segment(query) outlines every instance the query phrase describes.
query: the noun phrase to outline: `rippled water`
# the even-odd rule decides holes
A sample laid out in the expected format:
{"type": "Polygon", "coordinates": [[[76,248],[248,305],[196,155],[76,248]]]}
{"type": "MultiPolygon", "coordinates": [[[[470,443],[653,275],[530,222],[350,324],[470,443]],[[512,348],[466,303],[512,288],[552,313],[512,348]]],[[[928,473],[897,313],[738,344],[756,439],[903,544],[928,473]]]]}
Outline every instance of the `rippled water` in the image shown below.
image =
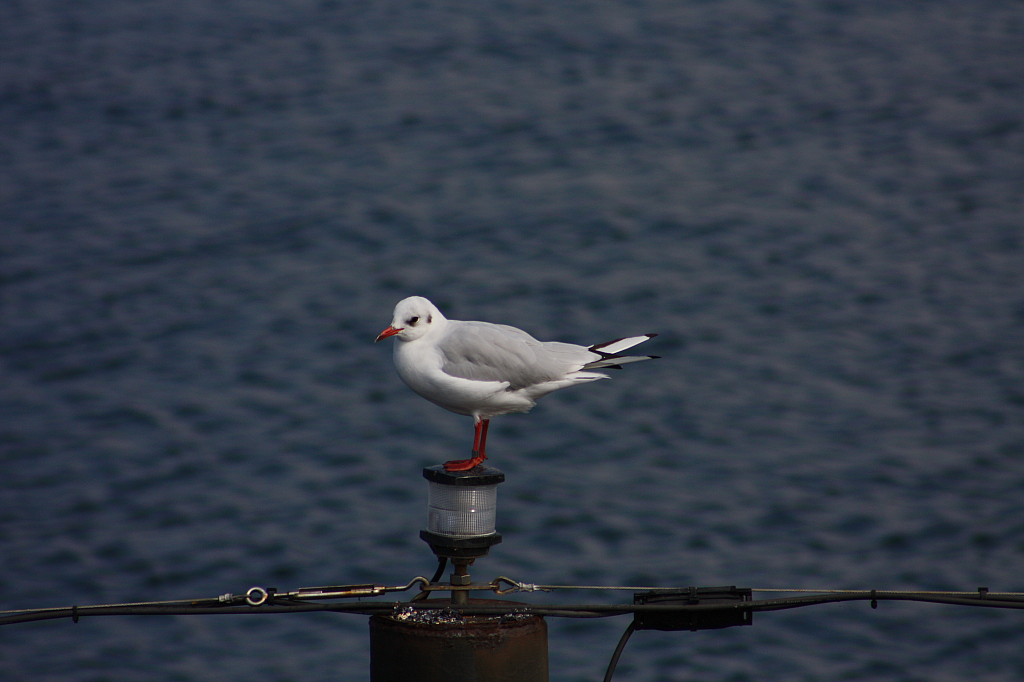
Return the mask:
{"type": "MultiPolygon", "coordinates": [[[[498,528],[506,539],[472,569],[481,580],[503,575],[540,584],[1024,590],[1024,254],[1020,221],[1024,181],[1024,9],[1013,3],[772,3],[745,1],[540,4],[175,3],[151,2],[6,3],[0,10],[0,412],[0,609],[216,596],[258,585],[283,588],[369,581],[400,585],[435,566],[418,533],[427,519],[422,467],[467,453],[472,422],[420,400],[397,380],[386,344],[371,344],[401,297],[426,294],[450,317],[512,323],[541,338],[594,343],[630,333],[660,332],[645,348],[664,358],[616,372],[614,379],[550,395],[530,414],[495,419],[488,452],[507,477],[499,492],[498,528]]],[[[1024,677],[1022,613],[883,602],[877,612],[860,603],[757,615],[751,628],[695,633],[637,632],[624,653],[616,680],[1009,680],[1024,677]]],[[[0,634],[0,677],[12,680],[367,680],[368,635],[365,617],[321,614],[266,617],[91,618],[5,627],[0,634]]],[[[599,680],[627,618],[590,622],[550,620],[551,678],[558,681],[599,680]]],[[[572,592],[531,602],[629,600],[631,596],[572,592]]]]}

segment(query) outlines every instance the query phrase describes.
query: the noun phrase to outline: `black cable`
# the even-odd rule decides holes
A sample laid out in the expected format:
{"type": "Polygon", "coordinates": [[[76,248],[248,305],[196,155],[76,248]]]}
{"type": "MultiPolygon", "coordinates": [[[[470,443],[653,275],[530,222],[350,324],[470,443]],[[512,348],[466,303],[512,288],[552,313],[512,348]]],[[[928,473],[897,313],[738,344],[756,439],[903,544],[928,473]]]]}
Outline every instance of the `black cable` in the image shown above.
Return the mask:
{"type": "Polygon", "coordinates": [[[611,682],[613,674],[617,666],[618,661],[623,650],[629,638],[636,629],[636,621],[632,620],[628,626],[620,639],[611,659],[604,678],[604,682],[611,682]]]}
{"type": "MultiPolygon", "coordinates": [[[[79,618],[98,616],[158,616],[181,615],[245,615],[323,612],[350,613],[361,615],[390,615],[398,608],[415,604],[399,602],[357,602],[351,603],[314,604],[310,603],[289,603],[272,605],[266,604],[258,607],[242,606],[219,607],[201,606],[145,606],[147,605],[78,607],[77,614],[79,618]]],[[[72,607],[20,612],[0,616],[0,625],[46,620],[68,618],[72,617],[72,607]]]]}
{"type": "MultiPolygon", "coordinates": [[[[806,606],[847,601],[909,601],[938,604],[1013,609],[1024,609],[1024,600],[1013,597],[974,597],[908,592],[890,592],[886,594],[879,594],[875,591],[855,593],[817,595],[745,602],[733,607],[754,611],[769,611],[782,610],[806,606]]],[[[715,604],[687,606],[693,610],[714,610],[715,604]]]]}
{"type": "Polygon", "coordinates": [[[441,578],[445,569],[447,562],[447,557],[439,557],[439,561],[437,569],[430,581],[431,584],[437,583],[441,578]]]}

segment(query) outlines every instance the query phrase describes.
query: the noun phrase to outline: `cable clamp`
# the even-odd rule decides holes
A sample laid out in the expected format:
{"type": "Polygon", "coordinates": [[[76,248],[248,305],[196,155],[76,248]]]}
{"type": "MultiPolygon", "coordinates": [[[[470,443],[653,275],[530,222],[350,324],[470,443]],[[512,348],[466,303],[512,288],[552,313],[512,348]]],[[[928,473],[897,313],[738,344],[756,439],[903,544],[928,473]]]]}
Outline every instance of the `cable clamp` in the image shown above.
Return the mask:
{"type": "Polygon", "coordinates": [[[547,592],[552,591],[544,586],[530,583],[522,583],[503,576],[499,576],[493,580],[490,584],[494,592],[498,595],[503,595],[515,592],[534,592],[538,591],[547,592]],[[509,584],[511,588],[502,589],[499,587],[502,582],[509,584]]]}

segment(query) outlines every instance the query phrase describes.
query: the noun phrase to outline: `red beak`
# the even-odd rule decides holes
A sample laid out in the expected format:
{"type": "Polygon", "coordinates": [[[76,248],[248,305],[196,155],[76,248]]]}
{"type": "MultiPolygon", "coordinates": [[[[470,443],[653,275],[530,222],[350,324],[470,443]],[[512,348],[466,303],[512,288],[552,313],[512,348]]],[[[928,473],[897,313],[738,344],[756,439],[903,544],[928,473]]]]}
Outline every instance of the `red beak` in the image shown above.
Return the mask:
{"type": "Polygon", "coordinates": [[[375,339],[375,343],[383,339],[397,334],[404,330],[401,328],[397,329],[390,326],[382,331],[375,339]]]}

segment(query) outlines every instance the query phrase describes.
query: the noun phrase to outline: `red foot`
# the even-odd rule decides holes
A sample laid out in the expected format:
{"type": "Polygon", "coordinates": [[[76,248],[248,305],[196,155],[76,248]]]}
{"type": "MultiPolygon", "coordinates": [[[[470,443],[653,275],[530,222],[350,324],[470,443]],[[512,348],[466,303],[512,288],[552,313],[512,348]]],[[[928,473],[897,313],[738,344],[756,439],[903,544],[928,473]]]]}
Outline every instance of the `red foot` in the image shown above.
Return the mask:
{"type": "Polygon", "coordinates": [[[486,455],[482,453],[477,453],[473,458],[461,460],[454,460],[443,463],[445,470],[449,472],[468,471],[481,464],[486,459],[486,455]]]}
{"type": "Polygon", "coordinates": [[[462,460],[454,460],[443,463],[445,470],[449,472],[466,471],[470,470],[479,465],[486,459],[485,449],[489,420],[485,419],[476,422],[473,449],[473,458],[462,460]]]}

